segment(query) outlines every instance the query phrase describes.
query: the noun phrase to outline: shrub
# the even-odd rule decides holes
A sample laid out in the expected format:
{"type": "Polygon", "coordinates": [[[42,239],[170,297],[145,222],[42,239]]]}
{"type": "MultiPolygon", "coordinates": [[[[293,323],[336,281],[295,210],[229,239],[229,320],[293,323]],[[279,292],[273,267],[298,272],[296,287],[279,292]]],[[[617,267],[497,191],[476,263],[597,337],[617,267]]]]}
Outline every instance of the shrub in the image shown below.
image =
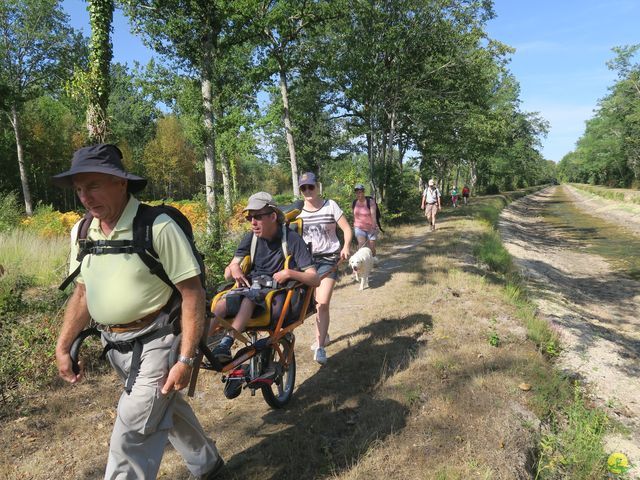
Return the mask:
{"type": "Polygon", "coordinates": [[[75,212],[70,212],[62,213],[56,210],[50,205],[39,205],[36,209],[35,215],[25,218],[22,222],[22,226],[27,230],[48,238],[59,236],[66,236],[70,231],[74,224],[78,222],[81,217],[75,212]]]}
{"type": "Polygon", "coordinates": [[[0,194],[0,233],[9,231],[19,225],[20,221],[20,213],[21,209],[18,200],[17,196],[14,192],[10,192],[4,195],[0,194]]]}
{"type": "Polygon", "coordinates": [[[498,233],[494,231],[490,231],[482,236],[479,243],[474,248],[474,256],[487,265],[491,270],[499,273],[506,274],[511,270],[512,262],[510,255],[503,245],[498,233]]]}

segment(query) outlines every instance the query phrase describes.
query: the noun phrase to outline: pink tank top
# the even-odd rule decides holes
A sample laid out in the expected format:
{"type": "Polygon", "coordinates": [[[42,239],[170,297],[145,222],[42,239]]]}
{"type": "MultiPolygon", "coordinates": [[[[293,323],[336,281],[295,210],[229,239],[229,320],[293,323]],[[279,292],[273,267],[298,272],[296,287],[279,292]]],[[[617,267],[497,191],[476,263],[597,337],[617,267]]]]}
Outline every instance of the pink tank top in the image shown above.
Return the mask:
{"type": "MultiPolygon", "coordinates": [[[[374,230],[374,224],[372,219],[371,214],[370,208],[367,208],[367,203],[366,199],[362,202],[355,201],[354,212],[354,226],[364,231],[370,232],[370,231],[374,230]]],[[[370,199],[371,206],[373,206],[375,201],[370,199]]]]}

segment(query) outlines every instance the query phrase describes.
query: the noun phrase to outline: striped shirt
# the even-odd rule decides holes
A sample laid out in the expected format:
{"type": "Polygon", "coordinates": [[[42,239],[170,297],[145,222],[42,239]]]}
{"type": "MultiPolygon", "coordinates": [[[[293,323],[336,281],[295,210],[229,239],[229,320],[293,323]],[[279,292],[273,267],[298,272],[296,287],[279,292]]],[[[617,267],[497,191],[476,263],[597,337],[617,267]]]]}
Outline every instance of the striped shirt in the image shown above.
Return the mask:
{"type": "Polygon", "coordinates": [[[341,246],[336,231],[337,222],[343,215],[342,211],[335,201],[331,200],[325,200],[324,204],[317,211],[311,211],[303,209],[299,216],[303,221],[303,238],[305,242],[311,243],[312,253],[315,255],[321,255],[339,253],[341,246]]]}

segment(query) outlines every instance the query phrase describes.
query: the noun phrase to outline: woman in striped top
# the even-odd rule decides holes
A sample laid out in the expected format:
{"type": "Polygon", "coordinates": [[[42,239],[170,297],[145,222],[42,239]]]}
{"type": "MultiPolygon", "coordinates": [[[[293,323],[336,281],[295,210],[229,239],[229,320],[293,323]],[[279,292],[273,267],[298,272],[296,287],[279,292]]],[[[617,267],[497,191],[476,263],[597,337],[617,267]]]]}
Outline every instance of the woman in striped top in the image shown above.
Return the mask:
{"type": "Polygon", "coordinates": [[[300,192],[304,198],[304,206],[299,216],[303,219],[303,238],[305,242],[310,243],[318,275],[322,278],[320,286],[316,288],[315,298],[317,303],[316,344],[312,347],[314,351],[314,358],[318,363],[323,364],[327,361],[325,346],[328,341],[328,331],[330,319],[329,306],[334,286],[337,279],[337,264],[340,259],[346,260],[350,256],[349,248],[352,238],[352,232],[349,224],[342,211],[334,200],[320,198],[315,174],[309,172],[302,174],[299,180],[300,192]],[[344,244],[342,247],[337,236],[337,226],[344,232],[344,244]]]}

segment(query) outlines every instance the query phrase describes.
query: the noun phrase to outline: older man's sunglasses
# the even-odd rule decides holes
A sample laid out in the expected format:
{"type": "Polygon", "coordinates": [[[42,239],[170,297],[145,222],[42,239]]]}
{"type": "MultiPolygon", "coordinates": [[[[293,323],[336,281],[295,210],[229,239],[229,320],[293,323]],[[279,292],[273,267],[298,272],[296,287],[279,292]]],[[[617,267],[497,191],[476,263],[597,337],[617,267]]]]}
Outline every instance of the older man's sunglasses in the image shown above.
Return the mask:
{"type": "Polygon", "coordinates": [[[305,191],[310,190],[308,191],[313,191],[315,189],[315,185],[304,185],[300,187],[300,190],[304,192],[305,191]]]}

